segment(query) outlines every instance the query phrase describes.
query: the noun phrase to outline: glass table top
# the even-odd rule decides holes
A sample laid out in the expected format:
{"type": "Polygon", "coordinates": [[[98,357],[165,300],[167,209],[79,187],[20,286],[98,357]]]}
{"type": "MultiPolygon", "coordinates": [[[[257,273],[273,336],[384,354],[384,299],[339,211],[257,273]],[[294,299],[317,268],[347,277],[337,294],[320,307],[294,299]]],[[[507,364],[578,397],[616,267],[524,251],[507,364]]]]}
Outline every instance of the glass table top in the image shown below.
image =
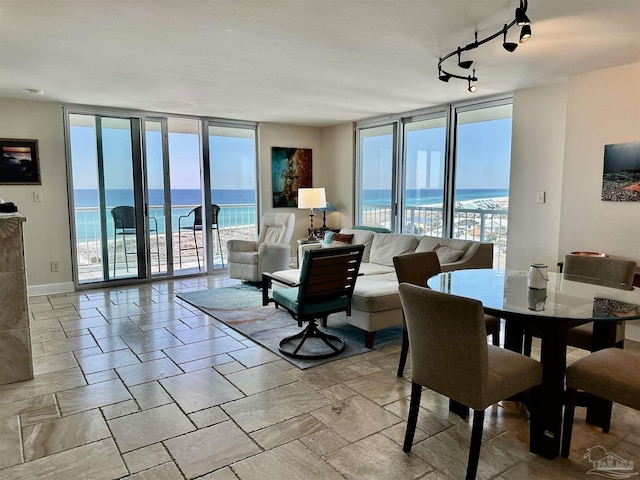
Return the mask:
{"type": "Polygon", "coordinates": [[[484,269],[468,269],[442,273],[429,279],[427,283],[432,289],[456,295],[480,300],[486,308],[500,312],[556,318],[609,320],[640,319],[640,289],[625,289],[625,285],[608,282],[601,282],[596,279],[549,272],[547,288],[542,290],[528,289],[527,284],[527,271],[484,269]]]}

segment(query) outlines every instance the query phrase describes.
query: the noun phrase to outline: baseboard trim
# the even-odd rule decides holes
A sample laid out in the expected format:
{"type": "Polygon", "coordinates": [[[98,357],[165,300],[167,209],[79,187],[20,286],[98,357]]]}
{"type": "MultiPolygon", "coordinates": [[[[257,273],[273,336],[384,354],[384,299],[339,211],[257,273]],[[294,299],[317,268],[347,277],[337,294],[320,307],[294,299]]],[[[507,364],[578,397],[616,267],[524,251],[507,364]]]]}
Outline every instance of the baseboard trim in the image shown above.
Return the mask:
{"type": "Polygon", "coordinates": [[[67,293],[75,291],[75,287],[73,282],[63,282],[65,283],[45,284],[28,286],[27,289],[29,297],[35,296],[64,293],[67,293]]]}

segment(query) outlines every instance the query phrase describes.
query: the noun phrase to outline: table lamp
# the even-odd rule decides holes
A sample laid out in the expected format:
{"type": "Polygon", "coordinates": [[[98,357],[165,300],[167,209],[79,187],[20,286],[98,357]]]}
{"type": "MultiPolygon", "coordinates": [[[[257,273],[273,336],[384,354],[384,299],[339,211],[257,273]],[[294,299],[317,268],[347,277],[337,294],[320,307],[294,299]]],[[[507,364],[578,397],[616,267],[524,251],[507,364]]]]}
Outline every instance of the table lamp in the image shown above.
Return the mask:
{"type": "Polygon", "coordinates": [[[316,209],[319,210],[323,212],[323,224],[321,228],[319,229],[325,231],[329,229],[326,224],[326,213],[329,212],[329,213],[337,211],[338,210],[334,207],[333,207],[327,200],[325,208],[320,208],[316,209]]]}
{"type": "Polygon", "coordinates": [[[303,209],[310,209],[310,224],[308,240],[318,240],[317,236],[315,235],[313,223],[314,209],[324,208],[327,206],[325,190],[324,188],[300,188],[298,191],[298,208],[303,209]]]}

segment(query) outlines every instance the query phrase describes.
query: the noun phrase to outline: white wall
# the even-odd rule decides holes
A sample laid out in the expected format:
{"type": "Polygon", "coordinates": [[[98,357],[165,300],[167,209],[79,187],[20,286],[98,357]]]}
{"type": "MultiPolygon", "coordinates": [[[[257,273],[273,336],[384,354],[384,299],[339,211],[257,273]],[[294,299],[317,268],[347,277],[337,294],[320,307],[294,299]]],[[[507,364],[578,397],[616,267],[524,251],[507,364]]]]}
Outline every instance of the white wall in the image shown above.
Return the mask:
{"type": "Polygon", "coordinates": [[[72,279],[69,223],[66,188],[67,187],[62,105],[55,103],[0,98],[0,138],[37,139],[39,152],[42,185],[18,185],[12,186],[0,185],[0,198],[15,203],[28,220],[24,225],[24,234],[27,269],[27,280],[30,287],[30,293],[37,293],[37,289],[32,289],[34,285],[48,285],[47,291],[68,291],[73,289],[72,279]],[[60,271],[56,273],[51,272],[50,261],[59,261],[60,271]],[[33,203],[33,192],[42,192],[42,203],[33,203]]]}
{"type": "Polygon", "coordinates": [[[631,258],[640,264],[640,202],[605,202],[601,200],[604,145],[631,142],[640,142],[640,63],[630,65],[602,70],[572,77],[569,81],[563,184],[562,189],[563,193],[560,224],[559,252],[561,256],[575,250],[599,251],[618,256],[631,258]]]}
{"type": "Polygon", "coordinates": [[[355,139],[354,124],[348,123],[322,129],[322,148],[325,161],[319,175],[322,185],[326,187],[327,199],[338,211],[327,215],[327,227],[337,229],[353,225],[355,207],[354,202],[355,164],[355,139]]]}
{"type": "Polygon", "coordinates": [[[508,269],[527,269],[530,263],[546,263],[551,269],[555,270],[558,249],[564,153],[564,140],[566,113],[567,83],[557,85],[514,92],[509,212],[509,222],[506,265],[508,269]],[[545,192],[545,204],[536,204],[536,192],[545,192]]]}

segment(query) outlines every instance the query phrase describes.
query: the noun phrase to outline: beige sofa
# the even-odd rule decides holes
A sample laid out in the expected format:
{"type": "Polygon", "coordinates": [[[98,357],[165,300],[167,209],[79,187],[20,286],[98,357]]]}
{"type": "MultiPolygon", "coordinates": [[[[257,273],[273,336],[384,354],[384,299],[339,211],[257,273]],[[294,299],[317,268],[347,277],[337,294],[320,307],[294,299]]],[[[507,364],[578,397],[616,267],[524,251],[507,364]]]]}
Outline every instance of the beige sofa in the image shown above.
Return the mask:
{"type": "MultiPolygon", "coordinates": [[[[402,310],[398,290],[398,284],[392,260],[394,256],[416,252],[435,250],[439,257],[443,271],[471,268],[493,268],[493,244],[467,240],[449,239],[437,237],[387,233],[376,233],[365,230],[341,229],[340,234],[354,235],[350,244],[365,244],[365,249],[360,270],[362,276],[358,278],[353,295],[351,316],[341,313],[330,316],[329,320],[338,317],[363,330],[365,335],[365,343],[370,349],[373,345],[376,331],[402,324],[402,310]]],[[[272,275],[274,281],[281,280],[287,283],[296,283],[299,279],[300,269],[276,271],[272,275]]],[[[301,254],[308,249],[327,247],[331,245],[307,244],[301,247],[301,254]]],[[[277,282],[273,287],[278,288],[277,282]]]]}

